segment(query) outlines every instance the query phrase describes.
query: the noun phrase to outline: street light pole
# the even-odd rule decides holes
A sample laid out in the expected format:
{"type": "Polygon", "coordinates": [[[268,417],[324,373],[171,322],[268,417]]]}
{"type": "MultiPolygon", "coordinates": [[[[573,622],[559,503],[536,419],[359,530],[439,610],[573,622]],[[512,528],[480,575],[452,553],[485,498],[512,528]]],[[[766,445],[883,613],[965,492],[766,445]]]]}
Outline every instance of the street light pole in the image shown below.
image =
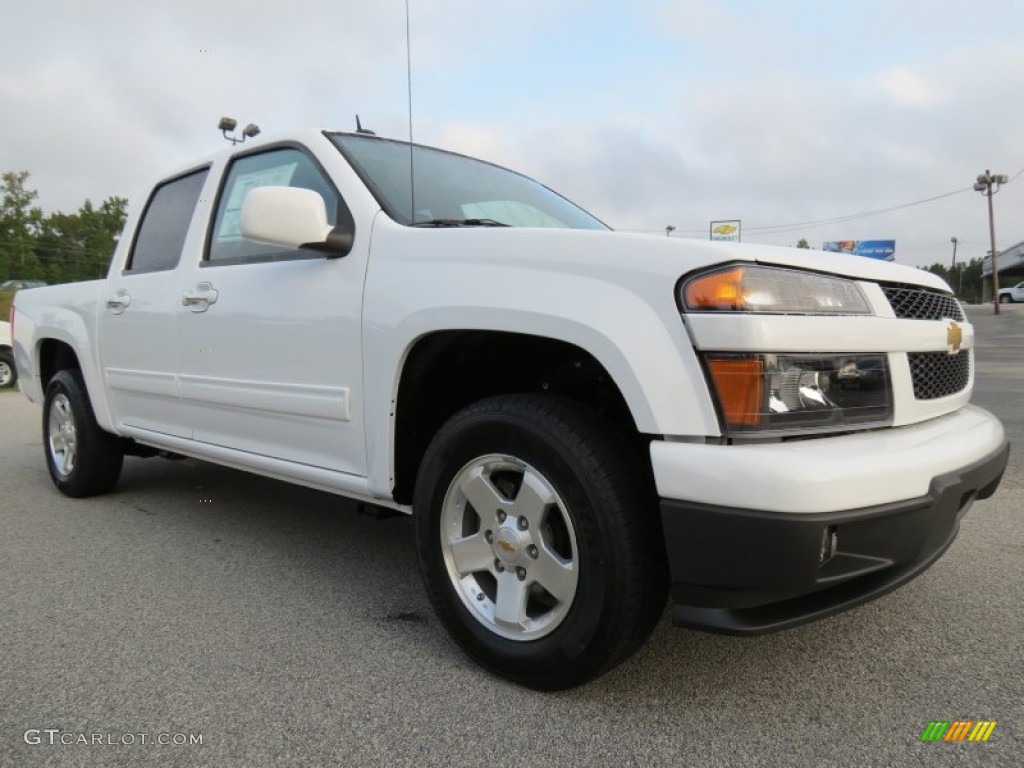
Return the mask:
{"type": "Polygon", "coordinates": [[[990,234],[992,275],[991,282],[992,286],[994,314],[1000,314],[999,291],[998,265],[997,261],[998,255],[996,248],[994,221],[993,202],[992,197],[993,193],[991,179],[988,183],[987,199],[990,234]]]}
{"type": "Polygon", "coordinates": [[[992,196],[998,191],[1000,187],[1008,181],[1007,175],[993,174],[987,169],[984,174],[978,175],[973,189],[980,192],[988,198],[988,210],[990,234],[992,266],[992,283],[994,314],[1000,314],[999,293],[999,284],[994,219],[992,196]]]}

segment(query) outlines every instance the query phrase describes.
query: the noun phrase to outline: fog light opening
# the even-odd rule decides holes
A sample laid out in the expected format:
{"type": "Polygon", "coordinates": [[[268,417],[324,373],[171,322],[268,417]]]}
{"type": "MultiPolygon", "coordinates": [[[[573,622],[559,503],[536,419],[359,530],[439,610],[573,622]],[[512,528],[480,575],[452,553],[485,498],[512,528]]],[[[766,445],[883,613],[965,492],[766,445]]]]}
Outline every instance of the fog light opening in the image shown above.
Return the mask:
{"type": "Polygon", "coordinates": [[[838,543],[838,535],[835,526],[826,526],[823,530],[820,546],[819,555],[819,565],[823,564],[830,560],[836,554],[838,543]]]}

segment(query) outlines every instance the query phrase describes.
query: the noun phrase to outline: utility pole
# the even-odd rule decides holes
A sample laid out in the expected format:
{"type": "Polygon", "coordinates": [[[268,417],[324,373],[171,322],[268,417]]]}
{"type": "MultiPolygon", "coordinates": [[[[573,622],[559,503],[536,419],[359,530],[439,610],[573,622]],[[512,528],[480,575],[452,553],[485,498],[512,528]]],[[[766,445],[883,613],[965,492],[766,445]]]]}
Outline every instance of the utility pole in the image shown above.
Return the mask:
{"type": "Polygon", "coordinates": [[[984,174],[978,175],[973,189],[980,192],[987,197],[991,247],[992,269],[992,283],[994,314],[1000,314],[999,294],[999,284],[994,219],[992,196],[998,191],[1000,187],[1008,181],[1007,175],[999,174],[993,174],[987,169],[984,174]]]}

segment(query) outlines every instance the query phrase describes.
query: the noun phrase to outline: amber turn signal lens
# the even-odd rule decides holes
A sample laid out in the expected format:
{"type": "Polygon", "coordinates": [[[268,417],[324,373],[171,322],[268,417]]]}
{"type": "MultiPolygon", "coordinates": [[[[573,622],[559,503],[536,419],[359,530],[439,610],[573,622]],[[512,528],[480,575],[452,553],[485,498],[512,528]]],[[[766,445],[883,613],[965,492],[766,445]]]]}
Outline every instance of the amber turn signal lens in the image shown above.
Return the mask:
{"type": "Polygon", "coordinates": [[[731,427],[756,427],[760,425],[763,409],[764,365],[761,359],[708,359],[708,364],[726,424],[731,427]]]}
{"type": "Polygon", "coordinates": [[[715,272],[693,280],[686,285],[684,298],[686,306],[692,309],[723,310],[742,310],[747,305],[743,286],[744,268],[738,267],[723,271],[715,272]]]}

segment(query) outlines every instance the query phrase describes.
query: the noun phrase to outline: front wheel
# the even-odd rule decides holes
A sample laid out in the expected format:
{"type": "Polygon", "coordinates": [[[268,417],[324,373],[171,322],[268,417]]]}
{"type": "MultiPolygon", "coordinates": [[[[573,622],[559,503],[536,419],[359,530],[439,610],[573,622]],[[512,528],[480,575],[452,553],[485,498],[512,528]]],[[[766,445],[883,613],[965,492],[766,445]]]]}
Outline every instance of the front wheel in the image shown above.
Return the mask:
{"type": "Polygon", "coordinates": [[[417,480],[415,496],[418,553],[422,576],[437,614],[453,638],[482,666],[520,684],[543,690],[565,689],[588,681],[628,657],[649,635],[664,608],[667,582],[653,486],[634,439],[614,429],[583,405],[565,399],[536,395],[492,397],[462,410],[442,427],[427,450],[417,480]]]}
{"type": "Polygon", "coordinates": [[[64,494],[73,497],[85,497],[107,492],[114,486],[121,472],[124,453],[120,439],[98,427],[80,372],[76,369],[57,371],[47,386],[43,410],[43,443],[49,472],[56,487],[64,494]]]}
{"type": "Polygon", "coordinates": [[[999,303],[1004,304],[1010,303],[1012,300],[1010,296],[1006,294],[999,295],[999,303]]]}

